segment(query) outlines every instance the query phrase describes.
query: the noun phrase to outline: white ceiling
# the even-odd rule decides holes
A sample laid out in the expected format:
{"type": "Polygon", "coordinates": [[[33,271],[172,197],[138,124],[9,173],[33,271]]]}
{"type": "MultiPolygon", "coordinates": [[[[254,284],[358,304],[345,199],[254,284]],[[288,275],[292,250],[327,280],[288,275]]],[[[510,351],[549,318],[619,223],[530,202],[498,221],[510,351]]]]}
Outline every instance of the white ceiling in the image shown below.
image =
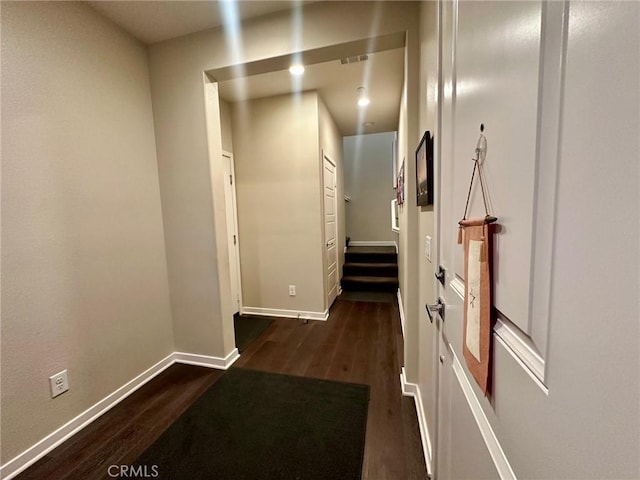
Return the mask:
{"type": "Polygon", "coordinates": [[[371,133],[397,130],[397,125],[403,77],[403,69],[404,53],[402,47],[370,54],[367,61],[342,65],[339,59],[306,66],[304,75],[299,81],[286,70],[277,71],[219,82],[220,97],[231,102],[283,94],[293,91],[317,90],[335,119],[339,129],[343,135],[354,135],[358,133],[371,133]],[[371,102],[365,109],[357,107],[358,87],[368,85],[367,91],[371,102]],[[372,126],[363,127],[363,122],[375,122],[372,126]]]}
{"type": "MultiPolygon", "coordinates": [[[[303,90],[317,90],[327,105],[343,135],[354,135],[358,133],[372,133],[397,130],[399,107],[403,77],[403,48],[398,48],[397,39],[387,38],[376,53],[369,53],[369,59],[363,62],[341,65],[339,58],[367,52],[364,50],[354,52],[354,44],[345,47],[339,46],[331,50],[331,61],[319,61],[307,66],[301,84],[293,84],[288,70],[282,70],[282,65],[273,68],[242,79],[220,81],[220,96],[230,102],[281,94],[303,90]],[[356,104],[359,86],[367,86],[371,102],[367,109],[359,109],[356,104]],[[374,122],[371,126],[363,127],[363,122],[374,122]]],[[[150,44],[223,25],[220,1],[135,1],[88,1],[94,9],[146,44],[150,44]]],[[[257,1],[239,0],[237,4],[239,17],[244,20],[280,11],[289,10],[296,4],[316,3],[307,0],[301,2],[287,1],[257,1]]],[[[340,2],[332,2],[338,9],[340,2]]]]}
{"type": "MultiPolygon", "coordinates": [[[[93,0],[87,2],[96,10],[117,24],[143,42],[149,44],[158,42],[223,25],[221,2],[209,0],[193,1],[189,0],[167,1],[155,0],[139,1],[135,0],[129,1],[97,1],[93,0]]],[[[250,0],[241,0],[236,2],[240,19],[246,19],[260,16],[279,11],[291,9],[294,4],[314,3],[308,0],[295,2],[290,0],[281,1],[271,0],[254,1],[250,0]]]]}

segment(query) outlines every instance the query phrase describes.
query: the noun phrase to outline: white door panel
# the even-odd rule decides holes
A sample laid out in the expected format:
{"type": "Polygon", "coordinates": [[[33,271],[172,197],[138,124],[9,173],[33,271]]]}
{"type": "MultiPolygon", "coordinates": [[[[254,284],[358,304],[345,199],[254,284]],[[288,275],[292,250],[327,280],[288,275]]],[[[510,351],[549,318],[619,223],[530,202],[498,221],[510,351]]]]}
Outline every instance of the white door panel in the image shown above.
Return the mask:
{"type": "MultiPolygon", "coordinates": [[[[537,157],[536,143],[538,135],[538,102],[542,6],[541,2],[460,2],[459,7],[455,57],[456,77],[454,141],[458,148],[452,158],[454,179],[465,179],[453,183],[453,216],[461,217],[464,211],[476,142],[479,136],[481,122],[485,127],[485,134],[488,140],[488,153],[484,168],[490,199],[501,226],[501,232],[496,237],[496,250],[499,254],[494,263],[494,304],[501,312],[522,330],[528,332],[534,197],[534,186],[537,157]]],[[[470,217],[483,217],[485,213],[480,190],[476,188],[470,203],[470,217]]],[[[455,273],[464,277],[463,250],[459,247],[455,252],[455,273]]]]}
{"type": "Polygon", "coordinates": [[[328,275],[329,284],[328,285],[329,287],[328,298],[335,298],[337,295],[338,276],[335,262],[332,268],[330,267],[328,275]]]}
{"type": "Polygon", "coordinates": [[[330,216],[335,216],[335,198],[332,191],[326,191],[325,194],[325,204],[324,202],[325,210],[325,215],[330,216]]]}
{"type": "Polygon", "coordinates": [[[479,480],[500,478],[499,474],[471,410],[460,383],[454,375],[454,379],[451,394],[451,411],[456,413],[451,417],[451,444],[457,446],[451,453],[451,461],[450,470],[452,479],[470,479],[479,480]]]}
{"type": "Polygon", "coordinates": [[[228,238],[229,264],[233,313],[239,313],[241,305],[241,288],[239,258],[239,238],[238,236],[235,185],[233,181],[234,176],[233,159],[230,154],[223,154],[222,159],[224,165],[225,179],[225,197],[226,219],[228,238]]]}
{"type": "Polygon", "coordinates": [[[323,154],[323,189],[324,223],[325,266],[327,299],[327,308],[329,308],[337,296],[339,279],[337,269],[338,256],[337,255],[337,218],[336,213],[337,209],[336,198],[336,166],[327,156],[323,154]]]}
{"type": "MultiPolygon", "coordinates": [[[[463,353],[464,248],[457,243],[457,224],[463,215],[473,167],[472,160],[480,133],[480,124],[484,125],[488,146],[484,167],[489,194],[489,212],[498,216],[501,229],[495,238],[496,250],[493,272],[494,303],[504,319],[529,334],[532,241],[538,134],[538,89],[540,67],[542,2],[443,2],[442,7],[442,78],[440,160],[440,193],[437,207],[439,261],[447,270],[445,284],[438,287],[438,293],[446,305],[445,321],[440,324],[442,365],[438,405],[439,422],[436,466],[438,478],[510,478],[514,476],[508,460],[493,430],[495,416],[489,403],[466,368],[463,353]]],[[[477,175],[467,217],[483,217],[485,213],[477,175]]]]}
{"type": "Polygon", "coordinates": [[[335,242],[336,236],[336,226],[335,219],[330,216],[325,216],[326,223],[325,236],[325,243],[330,244],[331,242],[335,242]]]}
{"type": "MultiPolygon", "coordinates": [[[[631,206],[637,210],[638,98],[640,42],[637,26],[640,8],[636,2],[445,2],[440,3],[441,83],[436,157],[439,180],[436,205],[438,260],[447,270],[445,284],[437,288],[446,305],[445,322],[438,322],[440,357],[437,410],[436,478],[637,478],[640,472],[638,422],[637,268],[637,223],[628,223],[631,206]],[[480,122],[484,124],[488,147],[485,164],[492,211],[501,227],[495,237],[492,286],[499,321],[493,335],[492,390],[485,398],[466,368],[462,350],[464,280],[463,247],[456,242],[458,221],[463,214],[480,122]],[[599,301],[610,302],[619,315],[593,310],[599,301]],[[602,315],[615,320],[615,328],[603,322],[602,315]],[[630,283],[613,280],[628,279],[632,269],[636,275],[630,283]],[[611,179],[610,188],[602,188],[603,177],[611,179]],[[603,281],[603,271],[608,272],[611,282],[603,281]]],[[[484,215],[479,186],[474,190],[471,217],[484,215]]]]}

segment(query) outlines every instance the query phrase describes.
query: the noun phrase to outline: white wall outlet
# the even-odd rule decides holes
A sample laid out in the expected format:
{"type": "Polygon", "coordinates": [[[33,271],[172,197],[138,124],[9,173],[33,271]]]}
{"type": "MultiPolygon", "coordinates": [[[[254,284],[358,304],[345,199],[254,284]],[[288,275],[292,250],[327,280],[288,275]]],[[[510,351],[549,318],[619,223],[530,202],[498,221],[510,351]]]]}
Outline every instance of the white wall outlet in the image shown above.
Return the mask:
{"type": "Polygon", "coordinates": [[[425,255],[428,261],[431,261],[431,237],[427,235],[425,238],[425,255]]]}
{"type": "Polygon", "coordinates": [[[51,393],[52,399],[59,395],[65,392],[69,389],[67,371],[66,369],[61,372],[50,377],[49,376],[50,383],[51,393]]]}
{"type": "Polygon", "coordinates": [[[289,296],[295,296],[296,294],[296,289],[295,285],[289,285],[289,296]]]}

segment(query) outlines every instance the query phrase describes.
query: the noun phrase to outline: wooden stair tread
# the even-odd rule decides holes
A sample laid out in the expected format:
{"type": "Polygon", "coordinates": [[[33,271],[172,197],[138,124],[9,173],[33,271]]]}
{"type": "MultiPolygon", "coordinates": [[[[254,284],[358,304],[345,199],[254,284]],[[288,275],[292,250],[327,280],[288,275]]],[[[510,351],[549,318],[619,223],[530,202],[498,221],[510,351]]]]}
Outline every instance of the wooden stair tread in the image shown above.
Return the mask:
{"type": "Polygon", "coordinates": [[[347,249],[347,253],[362,254],[374,254],[378,253],[383,254],[390,254],[388,253],[397,254],[396,250],[394,246],[348,246],[347,249]]]}
{"type": "Polygon", "coordinates": [[[394,291],[399,287],[398,274],[397,252],[395,246],[348,246],[345,256],[345,262],[343,266],[343,276],[341,280],[341,286],[346,291],[394,291]]]}
{"type": "Polygon", "coordinates": [[[374,267],[381,268],[397,268],[398,263],[376,262],[346,262],[343,267],[362,268],[374,267]]]}
{"type": "Polygon", "coordinates": [[[398,282],[397,277],[381,276],[344,276],[342,279],[343,282],[350,282],[373,283],[382,283],[397,284],[398,282]]]}

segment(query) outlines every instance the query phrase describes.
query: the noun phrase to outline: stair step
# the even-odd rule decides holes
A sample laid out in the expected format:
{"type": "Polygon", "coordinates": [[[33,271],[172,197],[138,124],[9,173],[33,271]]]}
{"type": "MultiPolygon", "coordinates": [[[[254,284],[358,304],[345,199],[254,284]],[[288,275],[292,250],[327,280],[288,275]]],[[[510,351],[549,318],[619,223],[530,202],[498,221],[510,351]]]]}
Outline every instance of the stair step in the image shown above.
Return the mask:
{"type": "Polygon", "coordinates": [[[345,263],[397,263],[397,255],[395,251],[391,252],[376,252],[356,251],[352,251],[350,246],[345,255],[345,263]]]}
{"type": "Polygon", "coordinates": [[[398,281],[396,277],[380,276],[344,276],[341,281],[342,290],[355,291],[396,291],[398,287],[398,281]]]}
{"type": "Polygon", "coordinates": [[[347,276],[374,276],[393,277],[397,277],[398,271],[398,267],[397,263],[379,263],[357,262],[345,263],[343,267],[343,274],[347,276]]]}
{"type": "Polygon", "coordinates": [[[396,248],[393,246],[349,246],[347,249],[348,252],[355,253],[396,253],[396,248]]]}

